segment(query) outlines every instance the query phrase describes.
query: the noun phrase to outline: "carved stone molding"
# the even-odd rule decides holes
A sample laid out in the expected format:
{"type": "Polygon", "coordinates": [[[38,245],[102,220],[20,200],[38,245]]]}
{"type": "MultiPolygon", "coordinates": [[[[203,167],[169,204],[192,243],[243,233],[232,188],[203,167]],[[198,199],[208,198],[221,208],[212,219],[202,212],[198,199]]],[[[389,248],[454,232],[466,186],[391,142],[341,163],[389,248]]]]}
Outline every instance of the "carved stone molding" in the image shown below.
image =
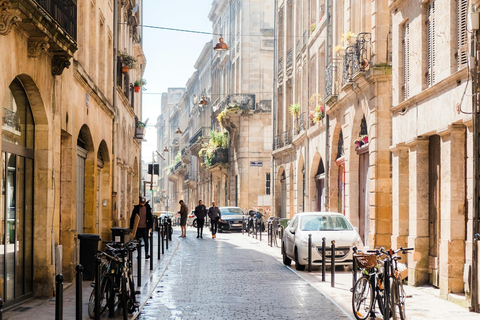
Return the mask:
{"type": "Polygon", "coordinates": [[[68,57],[64,55],[54,55],[52,58],[51,68],[51,72],[53,76],[60,75],[62,74],[64,69],[69,67],[71,63],[70,64],[69,57],[68,57]]]}
{"type": "Polygon", "coordinates": [[[3,35],[7,35],[11,30],[12,26],[16,24],[20,21],[21,21],[20,14],[20,10],[16,9],[13,9],[9,0],[0,0],[0,34],[3,35]]]}
{"type": "Polygon", "coordinates": [[[48,42],[48,38],[46,37],[44,38],[29,38],[28,41],[28,49],[27,53],[28,57],[35,58],[39,57],[42,51],[46,51],[49,49],[50,45],[48,42]]]}

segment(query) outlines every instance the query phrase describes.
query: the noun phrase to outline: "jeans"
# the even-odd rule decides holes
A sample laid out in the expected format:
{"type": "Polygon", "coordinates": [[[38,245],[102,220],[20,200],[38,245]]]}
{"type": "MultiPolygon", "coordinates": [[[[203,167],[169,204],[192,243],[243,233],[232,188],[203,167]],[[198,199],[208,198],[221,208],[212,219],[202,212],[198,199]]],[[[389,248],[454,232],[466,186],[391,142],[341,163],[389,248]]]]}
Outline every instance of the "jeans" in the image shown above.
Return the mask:
{"type": "Polygon", "coordinates": [[[197,218],[197,235],[202,235],[203,233],[204,221],[206,220],[203,218],[197,218]]]}
{"type": "Polygon", "coordinates": [[[217,232],[218,228],[218,224],[219,218],[213,218],[212,220],[211,218],[211,223],[212,235],[215,235],[217,232]]]}
{"type": "Polygon", "coordinates": [[[136,239],[138,239],[143,238],[145,246],[145,252],[147,256],[149,253],[149,236],[148,238],[149,229],[147,228],[138,228],[137,230],[136,239]]]}

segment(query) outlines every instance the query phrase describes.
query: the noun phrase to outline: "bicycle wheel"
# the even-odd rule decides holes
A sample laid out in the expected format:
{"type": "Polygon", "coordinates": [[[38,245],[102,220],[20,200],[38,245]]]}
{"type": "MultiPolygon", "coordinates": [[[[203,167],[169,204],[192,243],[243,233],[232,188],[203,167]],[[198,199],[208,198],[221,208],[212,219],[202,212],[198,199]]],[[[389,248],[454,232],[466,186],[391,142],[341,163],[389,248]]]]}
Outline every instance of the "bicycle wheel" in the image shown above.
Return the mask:
{"type": "Polygon", "coordinates": [[[403,283],[400,277],[393,281],[391,289],[391,296],[392,306],[393,320],[406,320],[405,309],[405,298],[406,296],[403,287],[403,283]]]}
{"type": "Polygon", "coordinates": [[[371,311],[373,307],[374,300],[373,289],[372,289],[369,277],[363,276],[357,280],[354,286],[352,296],[352,307],[355,318],[359,320],[363,320],[367,319],[370,315],[371,311]]]}
{"type": "Polygon", "coordinates": [[[128,318],[128,304],[127,287],[126,278],[125,278],[122,276],[120,280],[121,284],[120,300],[122,309],[123,317],[124,320],[127,320],[128,318]]]}
{"type": "Polygon", "coordinates": [[[128,313],[133,313],[137,307],[136,300],[135,288],[132,274],[130,274],[127,276],[128,280],[127,290],[128,304],[127,302],[128,313]]]}
{"type": "MultiPolygon", "coordinates": [[[[107,306],[107,301],[109,300],[110,294],[110,287],[111,285],[110,278],[106,277],[105,276],[102,280],[101,284],[100,297],[100,315],[106,310],[107,306]]],[[[90,318],[94,319],[95,317],[95,288],[93,288],[92,292],[89,299],[88,306],[88,314],[90,318]]]]}

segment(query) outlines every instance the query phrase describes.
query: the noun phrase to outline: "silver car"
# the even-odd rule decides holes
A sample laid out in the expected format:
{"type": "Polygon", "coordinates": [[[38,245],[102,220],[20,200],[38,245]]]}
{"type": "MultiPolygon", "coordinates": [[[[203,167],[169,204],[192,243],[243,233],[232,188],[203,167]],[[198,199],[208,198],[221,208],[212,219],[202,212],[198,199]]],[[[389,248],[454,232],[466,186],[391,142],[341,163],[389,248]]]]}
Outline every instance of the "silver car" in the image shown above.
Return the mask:
{"type": "Polygon", "coordinates": [[[286,227],[282,241],[282,246],[283,264],[290,265],[293,259],[295,263],[296,270],[304,270],[308,262],[308,235],[312,234],[312,265],[320,265],[322,262],[322,238],[326,237],[326,264],[330,265],[331,255],[330,247],[332,240],[335,240],[335,265],[352,265],[353,257],[352,247],[355,246],[360,250],[364,250],[362,241],[358,233],[345,216],[339,213],[327,212],[304,212],[295,214],[286,227]]]}

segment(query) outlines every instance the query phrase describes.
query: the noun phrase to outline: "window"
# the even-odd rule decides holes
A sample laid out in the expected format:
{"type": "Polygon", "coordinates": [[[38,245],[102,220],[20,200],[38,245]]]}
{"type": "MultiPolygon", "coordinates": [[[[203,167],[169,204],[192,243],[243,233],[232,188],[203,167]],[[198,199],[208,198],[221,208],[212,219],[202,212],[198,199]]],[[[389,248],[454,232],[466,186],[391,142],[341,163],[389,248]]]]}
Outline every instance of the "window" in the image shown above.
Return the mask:
{"type": "Polygon", "coordinates": [[[432,86],[435,82],[435,53],[436,55],[435,48],[435,1],[431,1],[427,7],[427,70],[427,82],[428,86],[432,86]]]}
{"type": "Polygon", "coordinates": [[[467,27],[466,29],[467,16],[468,6],[467,8],[468,0],[457,0],[457,54],[456,52],[457,58],[457,66],[459,70],[467,65],[467,27]]]}
{"type": "Polygon", "coordinates": [[[270,195],[271,193],[271,178],[270,173],[266,173],[265,192],[266,195],[270,195]]]}
{"type": "Polygon", "coordinates": [[[409,96],[409,80],[410,72],[409,67],[410,45],[409,23],[408,21],[404,23],[403,28],[403,100],[407,100],[409,96]]]}

